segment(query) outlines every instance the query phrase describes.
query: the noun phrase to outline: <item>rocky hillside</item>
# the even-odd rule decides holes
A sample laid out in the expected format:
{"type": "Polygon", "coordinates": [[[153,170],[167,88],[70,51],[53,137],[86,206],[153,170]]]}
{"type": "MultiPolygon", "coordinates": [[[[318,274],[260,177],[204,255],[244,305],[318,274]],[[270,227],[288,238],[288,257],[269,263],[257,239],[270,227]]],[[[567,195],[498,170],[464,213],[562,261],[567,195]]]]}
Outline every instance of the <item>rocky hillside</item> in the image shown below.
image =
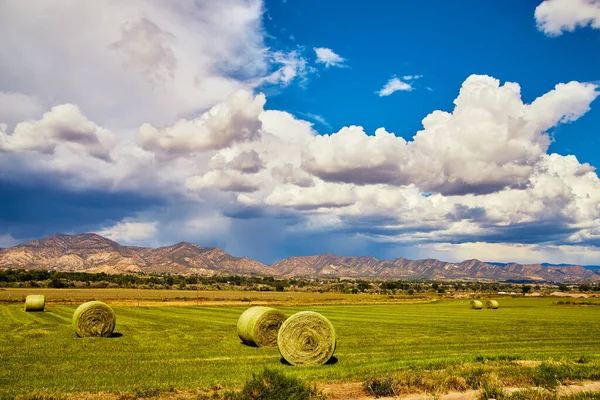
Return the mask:
{"type": "Polygon", "coordinates": [[[468,260],[458,263],[449,263],[434,259],[414,260],[399,258],[392,260],[379,260],[370,256],[356,257],[345,257],[328,253],[320,255],[288,258],[269,266],[251,259],[234,257],[219,248],[204,247],[184,242],[165,247],[153,248],[125,246],[96,234],[67,235],[59,234],[0,250],[0,268],[15,268],[69,271],[102,272],[113,274],[133,272],[211,275],[272,275],[286,277],[330,277],[384,279],[431,279],[444,280],[464,279],[558,282],[600,281],[600,274],[577,265],[504,264],[488,263],[477,260],[468,260]]]}
{"type": "Polygon", "coordinates": [[[280,261],[272,265],[273,269],[280,275],[287,277],[319,277],[377,278],[386,279],[429,279],[446,280],[461,279],[502,280],[554,282],[600,281],[600,275],[580,266],[544,266],[537,264],[515,264],[497,265],[476,260],[468,260],[458,263],[451,263],[440,261],[435,259],[411,260],[400,258],[392,260],[378,260],[372,257],[344,257],[331,254],[301,257],[291,257],[280,261]]]}
{"type": "Polygon", "coordinates": [[[154,249],[141,247],[123,246],[113,241],[96,234],[65,235],[57,234],[43,239],[22,244],[0,251],[0,267],[70,271],[101,272],[115,274],[133,272],[162,272],[178,274],[194,274],[205,275],[228,274],[248,275],[252,274],[265,275],[274,275],[273,269],[249,258],[236,258],[218,248],[210,248],[182,242],[171,246],[154,249]]]}
{"type": "Polygon", "coordinates": [[[244,275],[273,275],[274,271],[269,267],[257,261],[244,257],[240,258],[234,257],[219,248],[215,248],[203,247],[185,242],[182,242],[175,245],[153,249],[145,249],[140,252],[140,256],[144,261],[146,266],[143,270],[146,272],[167,272],[181,274],[189,274],[210,275],[221,274],[244,275]]]}

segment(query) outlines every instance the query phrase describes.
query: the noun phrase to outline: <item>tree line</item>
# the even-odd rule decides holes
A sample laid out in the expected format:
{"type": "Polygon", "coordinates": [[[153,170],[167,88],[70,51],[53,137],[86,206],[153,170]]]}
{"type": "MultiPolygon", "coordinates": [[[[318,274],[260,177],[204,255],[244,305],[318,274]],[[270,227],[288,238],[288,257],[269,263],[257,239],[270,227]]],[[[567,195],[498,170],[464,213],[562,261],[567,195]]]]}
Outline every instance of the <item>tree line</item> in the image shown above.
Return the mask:
{"type": "MultiPolygon", "coordinates": [[[[360,279],[320,278],[279,278],[271,276],[210,276],[159,274],[115,274],[80,272],[68,272],[44,270],[9,269],[0,269],[0,287],[36,287],[59,288],[121,288],[213,290],[307,291],[353,293],[406,294],[433,293],[442,294],[460,292],[501,292],[526,294],[543,289],[538,284],[503,282],[427,281],[389,280],[385,281],[360,279]]],[[[543,285],[545,290],[578,291],[583,292],[600,291],[599,284],[582,283],[575,285],[543,285]]]]}

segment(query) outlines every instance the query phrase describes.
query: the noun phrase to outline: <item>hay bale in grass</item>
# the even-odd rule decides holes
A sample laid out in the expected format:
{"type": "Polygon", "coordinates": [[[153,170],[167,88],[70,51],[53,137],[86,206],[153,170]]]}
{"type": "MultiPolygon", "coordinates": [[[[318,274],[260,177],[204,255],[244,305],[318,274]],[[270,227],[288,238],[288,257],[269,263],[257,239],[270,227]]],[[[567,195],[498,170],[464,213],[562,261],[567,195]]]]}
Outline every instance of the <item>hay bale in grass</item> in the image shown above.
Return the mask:
{"type": "Polygon", "coordinates": [[[24,309],[26,312],[37,311],[43,311],[45,307],[45,296],[43,295],[28,295],[26,298],[25,302],[24,309]]]}
{"type": "Polygon", "coordinates": [[[274,308],[258,306],[248,308],[239,318],[237,325],[237,333],[241,340],[247,345],[260,347],[267,346],[276,346],[278,332],[282,324],[286,318],[282,312],[274,308]]]}
{"type": "Polygon", "coordinates": [[[497,309],[499,308],[499,304],[498,301],[494,300],[488,300],[486,303],[486,307],[489,309],[497,309]]]}
{"type": "Polygon", "coordinates": [[[336,345],[336,336],[334,328],[330,321],[325,317],[318,313],[310,311],[303,311],[295,314],[288,318],[282,325],[279,331],[277,343],[281,354],[284,359],[292,365],[320,365],[328,361],[333,355],[336,345]]]}
{"type": "Polygon", "coordinates": [[[472,300],[470,303],[471,310],[472,309],[476,309],[478,310],[483,308],[483,304],[481,301],[477,300],[472,300]]]}
{"type": "Polygon", "coordinates": [[[79,306],[76,310],[73,316],[73,327],[78,337],[106,337],[112,334],[115,328],[116,322],[116,317],[114,312],[111,307],[104,303],[99,301],[90,301],[79,306]]]}

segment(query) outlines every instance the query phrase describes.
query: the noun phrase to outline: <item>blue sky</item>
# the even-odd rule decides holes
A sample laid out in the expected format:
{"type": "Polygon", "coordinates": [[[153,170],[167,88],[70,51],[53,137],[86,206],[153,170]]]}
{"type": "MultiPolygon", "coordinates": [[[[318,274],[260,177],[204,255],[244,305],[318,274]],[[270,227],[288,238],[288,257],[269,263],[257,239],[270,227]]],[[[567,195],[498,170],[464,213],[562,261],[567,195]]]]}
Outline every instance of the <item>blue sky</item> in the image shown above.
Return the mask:
{"type": "MultiPolygon", "coordinates": [[[[597,30],[587,28],[552,38],[537,30],[534,12],[540,0],[509,0],[500,2],[462,1],[459,8],[451,2],[441,0],[409,1],[381,1],[369,3],[349,2],[342,8],[338,2],[275,0],[266,2],[267,14],[265,25],[268,33],[273,36],[266,42],[272,46],[292,49],[299,45],[308,47],[329,47],[346,59],[347,68],[337,70],[331,68],[322,72],[304,88],[295,87],[269,99],[266,107],[322,115],[332,126],[319,127],[329,134],[348,124],[363,125],[368,133],[382,126],[409,140],[420,127],[422,118],[434,109],[451,110],[453,101],[462,82],[471,74],[486,74],[504,81],[521,83],[523,101],[529,102],[553,88],[556,83],[573,81],[587,82],[599,80],[600,53],[592,50],[600,46],[600,35],[597,30]],[[423,75],[414,91],[381,98],[372,95],[394,74],[399,75],[423,75]]],[[[599,146],[597,128],[600,124],[600,112],[591,111],[574,124],[561,126],[555,134],[556,141],[550,150],[562,154],[574,154],[581,160],[600,167],[600,154],[593,148],[599,146]]]]}
{"type": "Polygon", "coordinates": [[[127,4],[69,4],[38,0],[26,5],[10,0],[0,5],[0,180],[0,248],[57,233],[97,232],[125,245],[162,246],[185,240],[271,263],[283,257],[331,252],[347,255],[372,255],[379,258],[438,258],[451,261],[475,258],[491,261],[600,263],[600,179],[598,87],[600,80],[600,3],[594,0],[508,0],[500,2],[464,1],[459,5],[443,0],[362,2],[301,0],[229,0],[150,4],[141,0],[127,4]]]}

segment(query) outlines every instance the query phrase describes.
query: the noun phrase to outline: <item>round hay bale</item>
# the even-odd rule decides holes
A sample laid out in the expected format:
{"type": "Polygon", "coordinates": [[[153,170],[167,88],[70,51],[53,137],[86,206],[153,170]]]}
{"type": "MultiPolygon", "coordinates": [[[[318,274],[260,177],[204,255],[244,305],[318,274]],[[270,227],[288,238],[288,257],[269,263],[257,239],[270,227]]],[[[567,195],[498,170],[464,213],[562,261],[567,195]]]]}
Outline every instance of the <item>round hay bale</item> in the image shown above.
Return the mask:
{"type": "Polygon", "coordinates": [[[43,295],[28,295],[26,298],[24,306],[24,310],[27,312],[36,311],[43,311],[45,307],[45,296],[43,295]]]}
{"type": "Polygon", "coordinates": [[[278,332],[282,324],[286,318],[282,312],[274,308],[258,306],[248,308],[239,318],[237,325],[237,333],[241,340],[247,345],[260,347],[267,346],[276,346],[278,332]]]}
{"type": "Polygon", "coordinates": [[[497,309],[499,308],[499,304],[498,301],[494,300],[488,300],[486,303],[486,307],[489,309],[497,309]]]}
{"type": "Polygon", "coordinates": [[[472,300],[470,303],[471,310],[472,309],[476,309],[478,310],[483,308],[483,304],[481,301],[477,300],[472,300]]]}
{"type": "Polygon", "coordinates": [[[336,344],[336,336],[334,328],[330,321],[325,317],[318,313],[310,311],[303,311],[295,314],[288,318],[282,325],[279,332],[277,341],[280,353],[284,359],[292,365],[320,365],[328,361],[332,356],[335,350],[336,344]]]}
{"type": "Polygon", "coordinates": [[[79,306],[76,310],[73,316],[73,327],[78,337],[106,337],[111,335],[115,328],[116,322],[116,317],[114,312],[111,307],[104,303],[99,301],[90,301],[79,306]]]}

